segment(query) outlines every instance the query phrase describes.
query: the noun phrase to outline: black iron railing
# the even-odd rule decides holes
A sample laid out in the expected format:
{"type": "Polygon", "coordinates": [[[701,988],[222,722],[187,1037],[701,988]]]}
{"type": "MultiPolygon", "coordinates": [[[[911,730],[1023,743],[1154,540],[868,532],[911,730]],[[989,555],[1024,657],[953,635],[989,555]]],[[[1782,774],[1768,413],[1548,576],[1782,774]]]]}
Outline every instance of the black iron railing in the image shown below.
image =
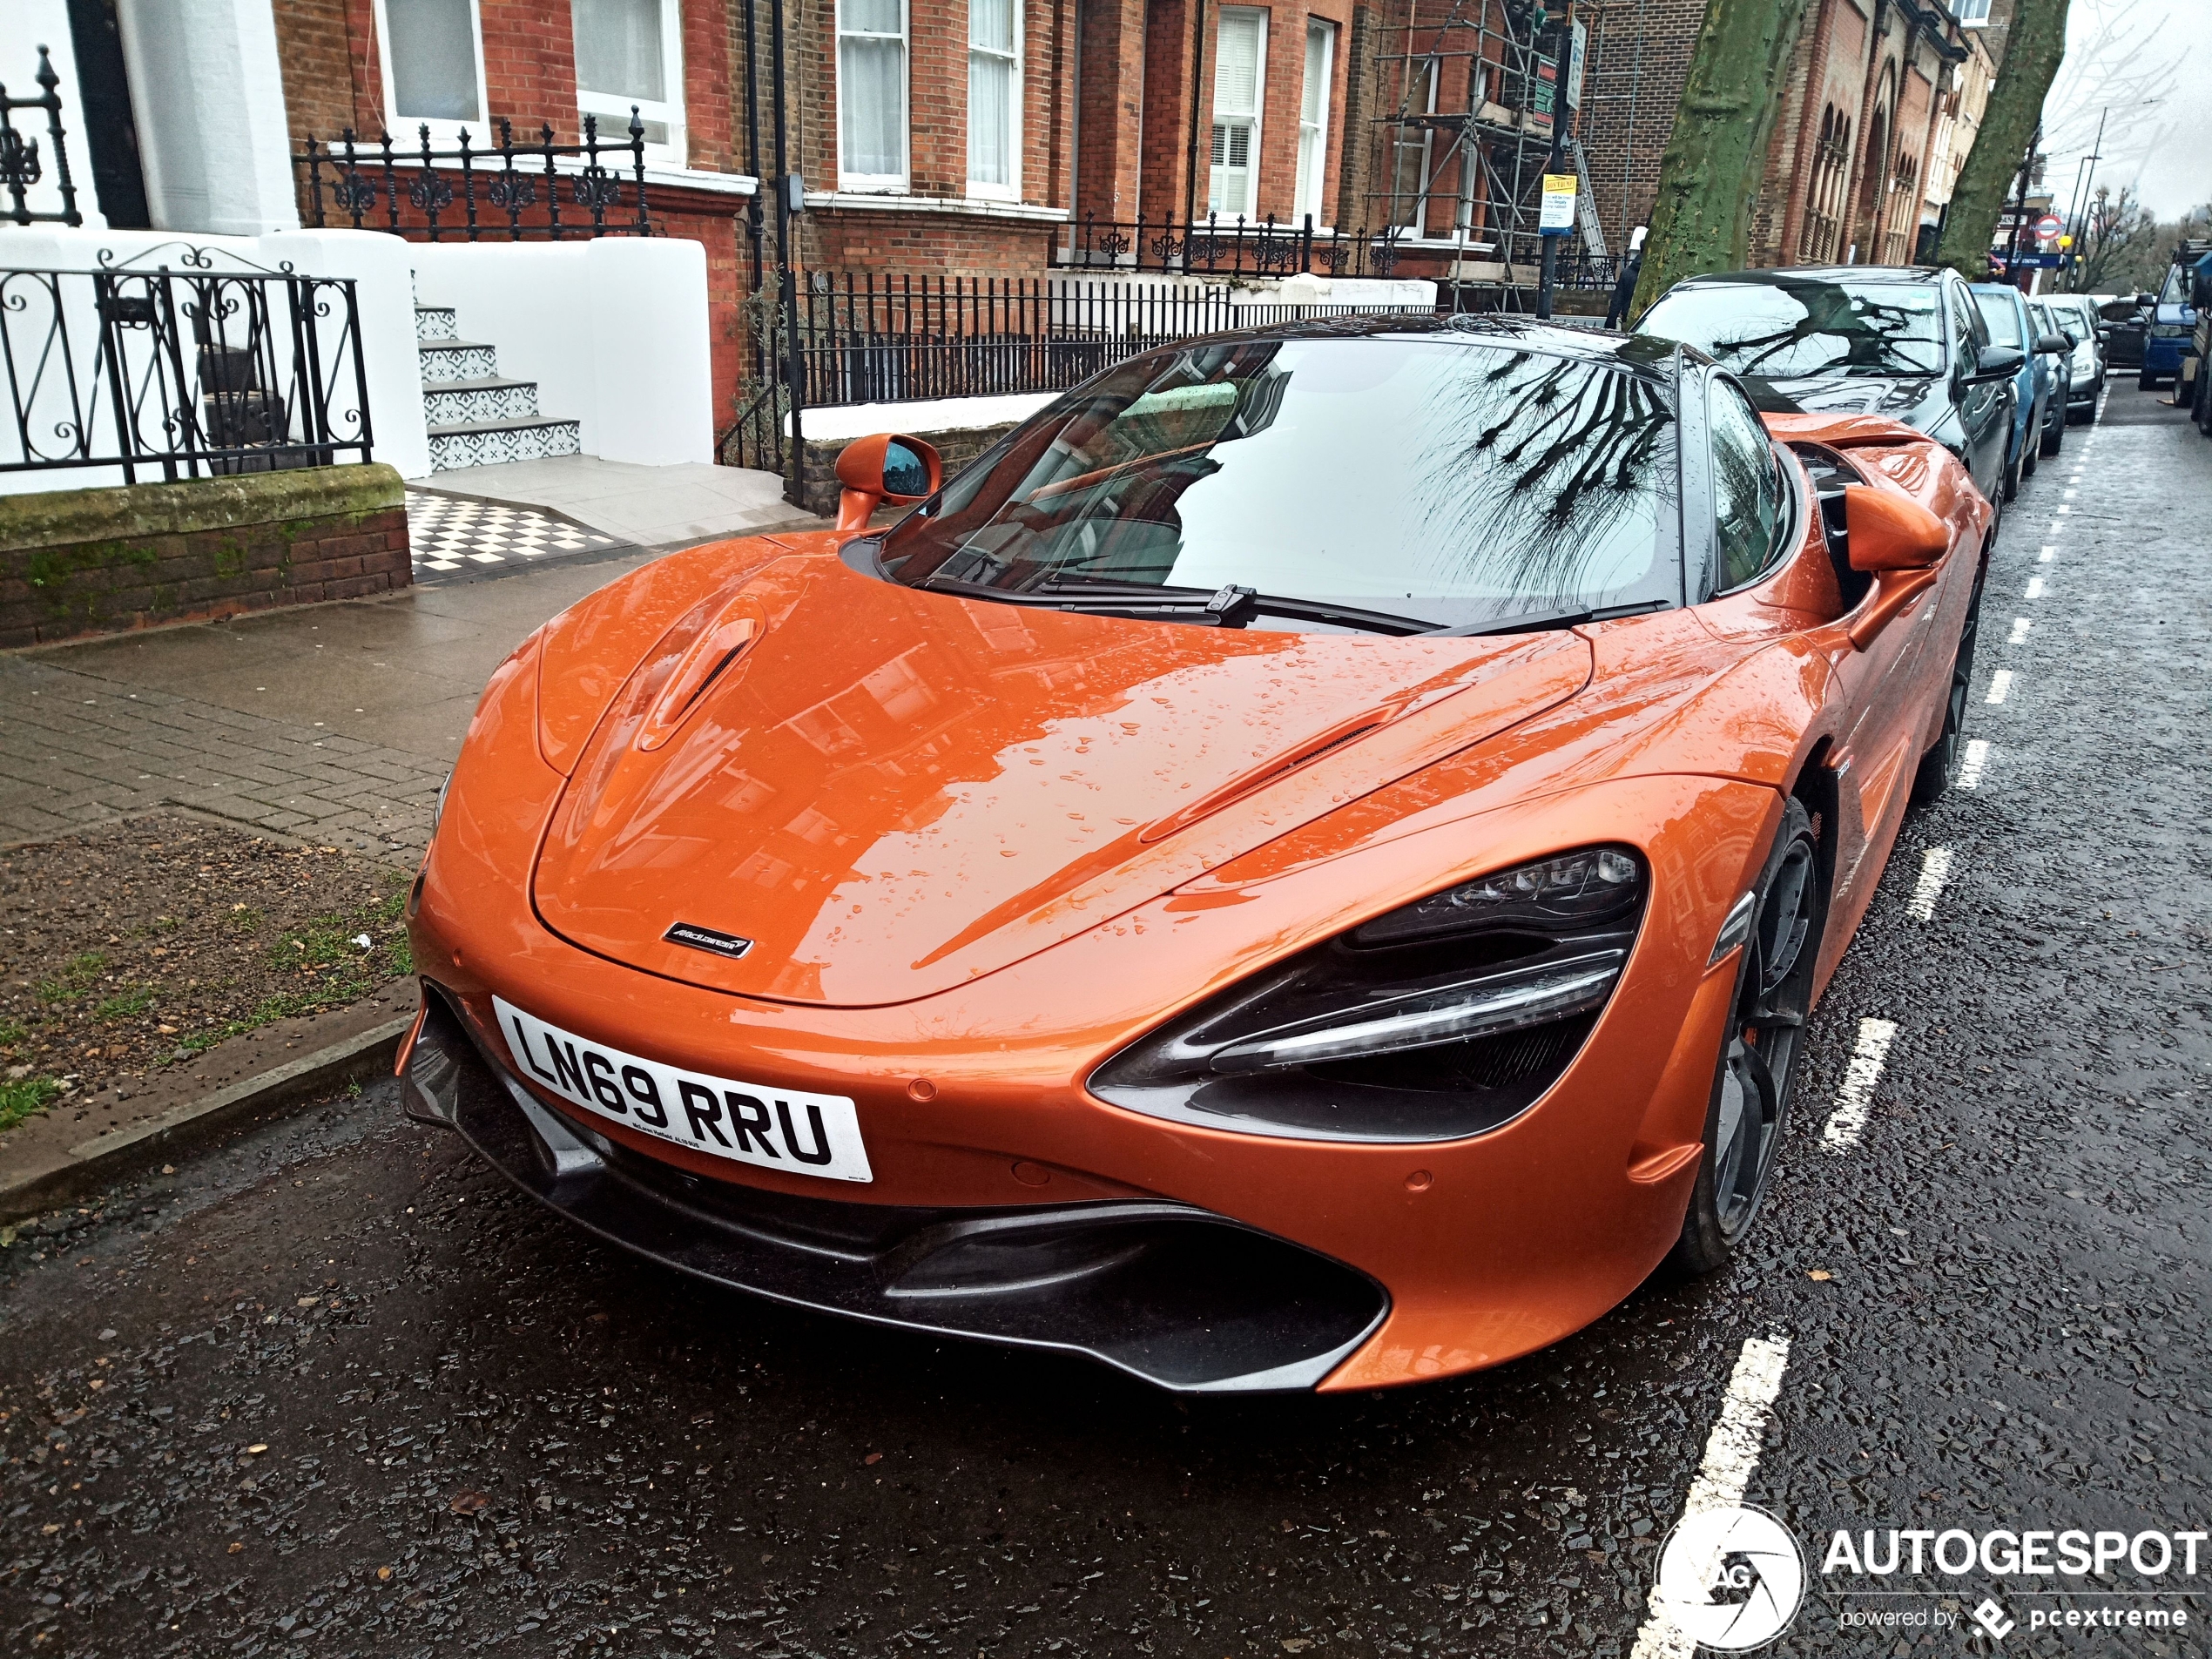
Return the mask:
{"type": "Polygon", "coordinates": [[[421,125],[416,144],[401,146],[388,132],[369,142],[347,129],[334,145],[307,136],[293,164],[302,174],[307,219],[317,229],[336,225],[435,241],[444,239],[590,238],[610,234],[651,235],[644,168],[644,128],[634,105],[625,138],[617,143],[599,138],[596,115],[584,114],[582,143],[557,143],[550,124],[542,125],[540,141],[516,143],[509,120],[498,121],[498,144],[479,148],[463,127],[451,146],[434,145],[428,124],[421,125]]]}
{"type": "Polygon", "coordinates": [[[1211,212],[1204,222],[1171,219],[1101,220],[1089,215],[1048,239],[1048,266],[1057,269],[1098,269],[1228,277],[1279,277],[1300,274],[1389,278],[1401,257],[1398,244],[1407,233],[1395,226],[1379,232],[1316,229],[1310,213],[1295,225],[1279,224],[1274,215],[1249,219],[1241,214],[1227,219],[1211,212]]]}
{"type": "Polygon", "coordinates": [[[1406,305],[1262,302],[1229,284],[1188,286],[1137,280],[1089,280],[1074,278],[974,278],[816,273],[801,282],[793,327],[779,317],[756,318],[765,337],[796,341],[791,352],[779,352],[760,381],[748,387],[736,421],[723,435],[720,452],[728,463],[782,472],[788,456],[785,438],[795,388],[802,408],[1066,389],[1127,357],[1159,345],[1230,330],[1319,317],[1407,311],[1406,305]]]}
{"type": "Polygon", "coordinates": [[[8,421],[0,430],[0,474],[119,467],[125,483],[332,464],[342,457],[370,460],[372,434],[354,282],[251,266],[226,254],[174,244],[95,269],[0,269],[0,358],[8,392],[8,421]]]}
{"type": "Polygon", "coordinates": [[[19,226],[51,221],[77,227],[83,223],[66,155],[57,72],[51,66],[48,48],[37,47],[38,66],[34,78],[42,92],[35,98],[12,96],[0,84],[0,184],[8,191],[10,206],[0,217],[19,226]],[[31,212],[28,205],[28,191],[42,181],[45,172],[37,139],[20,135],[13,124],[13,112],[20,108],[45,111],[56,186],[64,206],[58,212],[31,212]]]}

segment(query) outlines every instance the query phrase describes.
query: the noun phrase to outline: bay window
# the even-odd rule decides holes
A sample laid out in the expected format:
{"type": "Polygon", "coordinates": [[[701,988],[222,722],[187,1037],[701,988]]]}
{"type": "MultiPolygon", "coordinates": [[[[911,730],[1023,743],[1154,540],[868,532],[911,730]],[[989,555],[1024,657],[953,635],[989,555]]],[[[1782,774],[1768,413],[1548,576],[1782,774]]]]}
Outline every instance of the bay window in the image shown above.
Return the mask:
{"type": "Polygon", "coordinates": [[[1251,216],[1255,212],[1259,155],[1261,103],[1264,92],[1267,12],[1258,8],[1223,6],[1218,14],[1208,208],[1226,217],[1251,216]]]}
{"type": "Polygon", "coordinates": [[[1017,199],[1020,192],[1021,71],[1022,26],[1018,0],[968,0],[968,194],[975,197],[1017,199]]]}
{"type": "Polygon", "coordinates": [[[905,192],[909,183],[907,134],[908,23],[906,0],[837,0],[837,98],[839,114],[840,189],[905,192]]]}
{"type": "Polygon", "coordinates": [[[1334,25],[1317,19],[1309,20],[1306,32],[1305,72],[1299,123],[1294,219],[1312,215],[1318,223],[1325,218],[1323,204],[1327,146],[1327,122],[1333,65],[1334,25]]]}
{"type": "Polygon", "coordinates": [[[595,115],[601,140],[625,143],[633,105],[644,128],[649,155],[680,166],[686,161],[683,114],[680,0],[570,0],[579,111],[595,115]]]}

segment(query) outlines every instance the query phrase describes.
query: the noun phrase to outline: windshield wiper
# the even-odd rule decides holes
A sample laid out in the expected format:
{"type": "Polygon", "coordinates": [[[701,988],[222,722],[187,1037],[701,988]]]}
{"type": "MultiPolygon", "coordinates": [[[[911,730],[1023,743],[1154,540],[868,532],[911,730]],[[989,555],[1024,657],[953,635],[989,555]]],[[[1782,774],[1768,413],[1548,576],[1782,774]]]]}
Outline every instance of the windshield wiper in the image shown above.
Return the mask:
{"type": "Polygon", "coordinates": [[[1434,630],[1432,637],[1468,637],[1533,632],[1643,614],[1669,608],[1670,603],[1663,598],[1619,605],[1537,613],[1522,613],[1487,622],[1434,630]]]}
{"type": "Polygon", "coordinates": [[[1345,627],[1387,636],[1404,637],[1433,633],[1436,624],[1427,621],[1298,597],[1271,595],[1230,583],[1210,594],[1205,590],[1170,586],[1118,586],[1085,581],[1080,584],[1049,583],[1029,591],[1035,597],[1062,608],[1100,614],[1177,616],[1214,625],[1244,627],[1256,616],[1271,616],[1345,627]]]}

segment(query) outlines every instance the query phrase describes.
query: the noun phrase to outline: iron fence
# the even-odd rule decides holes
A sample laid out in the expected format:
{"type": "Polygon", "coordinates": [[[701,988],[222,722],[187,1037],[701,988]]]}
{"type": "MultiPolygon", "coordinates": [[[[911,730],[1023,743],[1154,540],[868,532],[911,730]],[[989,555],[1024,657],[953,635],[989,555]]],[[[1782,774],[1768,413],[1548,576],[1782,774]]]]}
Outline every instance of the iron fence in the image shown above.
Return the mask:
{"type": "Polygon", "coordinates": [[[61,116],[63,104],[58,93],[59,78],[51,66],[47,47],[37,47],[38,67],[33,78],[42,91],[35,98],[12,96],[0,84],[0,184],[7,187],[11,205],[3,217],[19,226],[51,221],[77,227],[83,223],[67,159],[61,116]],[[43,180],[44,170],[37,138],[26,138],[17,132],[12,117],[18,108],[45,111],[57,187],[63,206],[57,212],[34,212],[28,206],[28,192],[43,180]]]}
{"type": "Polygon", "coordinates": [[[737,421],[723,436],[723,457],[732,464],[785,471],[785,437],[796,388],[799,408],[1062,390],[1130,356],[1160,345],[1224,331],[1320,317],[1407,311],[1406,305],[1266,302],[1226,283],[1192,286],[1140,280],[814,273],[799,287],[796,316],[788,322],[763,312],[752,320],[764,338],[790,341],[749,388],[737,421]]]}
{"type": "Polygon", "coordinates": [[[337,225],[430,240],[583,237],[618,234],[651,235],[644,168],[645,129],[633,105],[626,138],[618,143],[601,140],[595,115],[584,114],[582,143],[557,143],[550,124],[542,124],[539,141],[516,144],[509,120],[498,121],[498,144],[479,148],[463,127],[451,146],[434,145],[427,122],[414,145],[399,147],[388,132],[371,143],[346,130],[334,145],[307,136],[293,165],[302,174],[307,218],[315,229],[337,225]],[[571,215],[562,217],[564,184],[571,215]]]}
{"type": "Polygon", "coordinates": [[[118,468],[125,483],[334,464],[341,455],[369,461],[373,436],[354,281],[253,266],[229,255],[176,244],[96,269],[0,269],[0,368],[4,368],[10,421],[0,431],[0,473],[118,468]]]}
{"type": "Polygon", "coordinates": [[[1211,212],[1204,222],[1172,219],[1100,220],[1089,213],[1060,240],[1058,233],[1048,240],[1047,262],[1049,268],[1116,270],[1240,278],[1284,277],[1300,274],[1389,278],[1401,257],[1402,227],[1392,226],[1379,232],[1316,229],[1310,213],[1295,225],[1280,224],[1273,214],[1257,220],[1239,215],[1227,221],[1211,212]]]}

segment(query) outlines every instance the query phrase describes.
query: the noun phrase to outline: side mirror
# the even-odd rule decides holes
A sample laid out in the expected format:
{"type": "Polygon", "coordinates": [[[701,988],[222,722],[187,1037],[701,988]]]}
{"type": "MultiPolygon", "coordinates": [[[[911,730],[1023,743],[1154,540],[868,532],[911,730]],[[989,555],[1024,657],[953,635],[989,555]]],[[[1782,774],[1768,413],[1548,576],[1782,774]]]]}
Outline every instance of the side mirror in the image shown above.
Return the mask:
{"type": "Polygon", "coordinates": [[[2153,293],[2141,292],[2135,294],[2134,304],[2141,308],[2155,307],[2157,297],[2153,293]]]}
{"type": "Polygon", "coordinates": [[[2037,353],[2066,354],[2072,352],[2073,343],[2067,336],[2060,333],[2052,332],[2040,336],[2034,344],[2037,353]]]}
{"type": "Polygon", "coordinates": [[[885,504],[907,505],[924,500],[937,491],[943,482],[941,460],[933,447],[914,437],[894,434],[877,434],[854,440],[840,452],[835,471],[841,488],[837,529],[863,530],[878,508],[885,504]]]}
{"type": "Polygon", "coordinates": [[[1856,572],[1871,573],[1924,570],[1939,563],[1950,550],[1950,536],[1943,521],[1919,502],[1895,490],[1871,485],[1847,488],[1844,493],[1850,564],[1856,572]]]}
{"type": "Polygon", "coordinates": [[[1982,349],[1979,358],[1979,367],[1969,379],[1975,384],[2009,379],[2017,374],[2027,360],[2018,348],[1993,345],[1982,349]]]}

